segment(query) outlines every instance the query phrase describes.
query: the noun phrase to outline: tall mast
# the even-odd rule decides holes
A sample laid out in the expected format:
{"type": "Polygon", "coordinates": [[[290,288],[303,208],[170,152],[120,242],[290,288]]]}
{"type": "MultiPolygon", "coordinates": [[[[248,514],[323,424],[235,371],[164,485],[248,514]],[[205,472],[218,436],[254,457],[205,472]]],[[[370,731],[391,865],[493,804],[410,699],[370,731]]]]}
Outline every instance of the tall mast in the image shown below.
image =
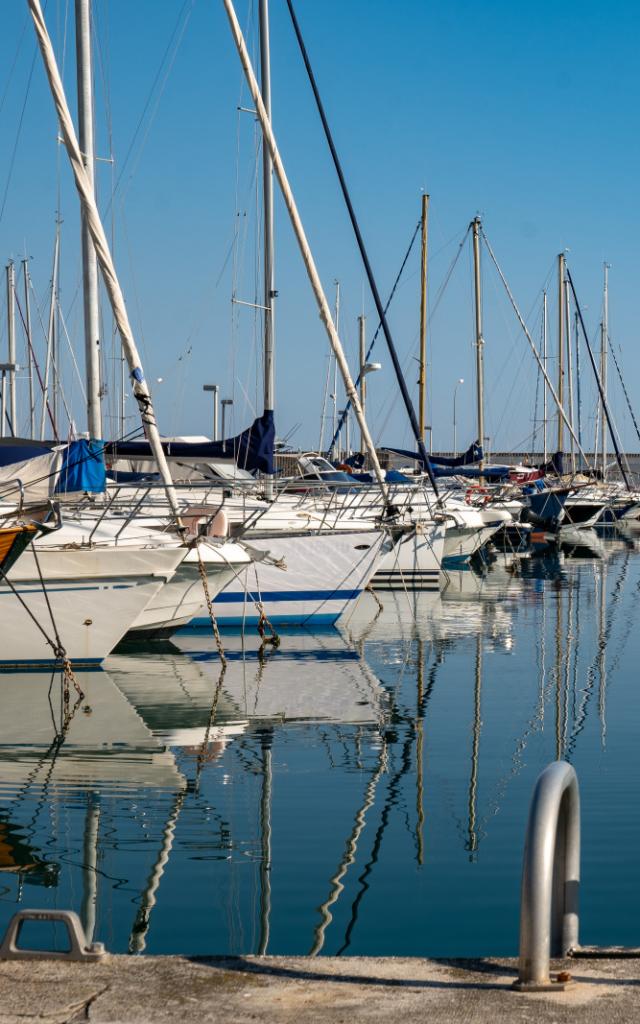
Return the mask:
{"type": "MultiPolygon", "coordinates": [[[[547,302],[547,295],[546,290],[543,293],[543,337],[542,354],[543,366],[546,374],[547,368],[547,351],[548,329],[547,302]]],[[[543,460],[545,464],[548,459],[547,428],[547,416],[548,414],[546,381],[543,380],[543,460]]]]}
{"type": "MultiPolygon", "coordinates": [[[[365,414],[366,404],[366,375],[364,371],[366,360],[366,318],[363,314],[358,317],[359,333],[359,359],[360,381],[360,399],[363,411],[365,414]]],[[[360,439],[360,452],[364,455],[364,438],[361,430],[360,439]]]]}
{"type": "MultiPolygon", "coordinates": [[[[484,342],[482,326],[482,305],[479,238],[480,218],[476,217],[472,222],[473,236],[474,276],[476,346],[477,407],[477,418],[478,442],[484,451],[484,375],[483,354],[484,342]]],[[[484,458],[479,465],[480,472],[484,467],[484,458]]]]}
{"type": "Polygon", "coordinates": [[[601,330],[600,374],[605,400],[600,402],[601,458],[602,479],[606,481],[607,443],[607,425],[605,407],[607,388],[607,357],[608,335],[608,274],[609,266],[605,261],[604,269],[603,313],[601,330]]]}
{"type": "Polygon", "coordinates": [[[33,370],[32,340],[31,323],[30,298],[30,278],[28,266],[29,259],[26,257],[22,260],[23,272],[25,311],[25,321],[27,357],[27,368],[29,383],[29,407],[30,411],[29,418],[29,435],[31,439],[35,439],[35,404],[33,370]]]}
{"type": "Polygon", "coordinates": [[[177,497],[156,422],[151,395],[143,373],[141,362],[129,320],[124,299],[91,185],[87,176],[53,49],[39,0],[27,0],[34,25],[62,134],[82,206],[99,262],[105,286],[129,366],[133,394],[138,404],[142,425],[165,488],[168,502],[179,529],[183,531],[177,497]]]}
{"type": "MultiPolygon", "coordinates": [[[[273,411],[275,402],[274,387],[274,300],[276,296],[274,280],[273,192],[273,166],[268,146],[263,142],[262,152],[263,172],[264,257],[264,409],[273,411]]],[[[268,0],[259,0],[260,69],[261,93],[267,116],[271,122],[271,97],[269,15],[268,0]]]]}
{"type": "Polygon", "coordinates": [[[57,429],[60,422],[59,408],[62,391],[61,354],[60,350],[61,328],[60,283],[60,259],[61,237],[60,233],[62,221],[58,214],[57,223],[57,241],[58,255],[54,281],[54,311],[52,351],[53,373],[52,383],[53,387],[53,398],[52,409],[54,421],[57,429]]]}
{"type": "MultiPolygon", "coordinates": [[[[16,351],[15,328],[15,282],[14,265],[11,260],[6,267],[7,283],[7,324],[8,346],[8,362],[12,368],[9,372],[9,409],[11,434],[15,437],[17,433],[16,412],[16,351]]],[[[6,420],[6,411],[3,407],[2,416],[6,420]]]]}
{"type": "MultiPolygon", "coordinates": [[[[223,0],[231,31],[263,131],[263,138],[269,148],[275,172],[319,311],[320,318],[325,327],[343,379],[347,399],[351,402],[359,426],[363,433],[366,446],[378,484],[386,502],[388,490],[372,438],[362,412],[359,397],[351,376],[345,355],[307,239],[277,145],[270,121],[267,115],[243,35],[236,14],[232,0],[223,0]]],[[[29,0],[30,4],[38,3],[38,0],[29,0]]]]}
{"type": "MultiPolygon", "coordinates": [[[[82,216],[82,248],[87,409],[87,422],[90,439],[102,439],[100,378],[100,338],[97,258],[88,227],[86,215],[83,209],[82,216]]],[[[91,0],[75,0],[79,145],[91,193],[95,200],[95,169],[94,146],[92,60],[91,43],[91,0]]]]}
{"type": "MultiPolygon", "coordinates": [[[[338,365],[334,355],[333,401],[333,418],[332,429],[333,437],[336,438],[338,418],[337,406],[338,398],[337,394],[338,386],[338,365]]],[[[336,331],[339,335],[340,325],[340,282],[336,279],[335,284],[335,323],[336,331]]],[[[338,458],[340,455],[340,444],[338,441],[338,451],[334,453],[338,458]]]]}
{"type": "Polygon", "coordinates": [[[426,425],[426,374],[427,352],[427,271],[428,219],[429,195],[423,193],[421,208],[421,291],[420,314],[420,346],[419,369],[419,427],[420,437],[425,441],[426,425]]]}
{"type": "Polygon", "coordinates": [[[572,429],[570,440],[571,463],[572,473],[576,472],[574,421],[574,385],[572,351],[571,327],[570,304],[570,296],[568,286],[565,278],[564,288],[565,310],[565,330],[567,365],[567,384],[569,407],[569,418],[572,429]]]}
{"type": "MultiPolygon", "coordinates": [[[[564,406],[564,345],[565,301],[564,297],[565,289],[565,256],[561,252],[558,256],[558,400],[559,406],[564,406]]],[[[557,451],[562,453],[564,442],[564,426],[562,414],[558,410],[558,418],[557,451]]]]}
{"type": "Polygon", "coordinates": [[[58,355],[55,349],[56,308],[60,236],[58,223],[56,230],[51,285],[51,291],[46,353],[44,375],[44,380],[40,426],[40,439],[45,440],[45,426],[49,395],[49,382],[52,359],[54,364],[53,411],[53,419],[57,429],[58,425],[57,412],[57,392],[55,381],[57,375],[58,355]]]}
{"type": "Polygon", "coordinates": [[[579,317],[576,309],[574,315],[575,339],[575,369],[576,391],[577,423],[577,429],[578,443],[582,445],[582,407],[580,377],[580,356],[579,333],[579,317]]]}

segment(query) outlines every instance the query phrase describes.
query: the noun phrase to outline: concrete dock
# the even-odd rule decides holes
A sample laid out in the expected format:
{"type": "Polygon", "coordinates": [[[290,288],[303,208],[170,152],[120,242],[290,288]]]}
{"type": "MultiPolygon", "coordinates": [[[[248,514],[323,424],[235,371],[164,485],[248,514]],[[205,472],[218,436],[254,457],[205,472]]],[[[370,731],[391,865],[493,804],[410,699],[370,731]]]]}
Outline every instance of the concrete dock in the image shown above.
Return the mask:
{"type": "Polygon", "coordinates": [[[500,1024],[506,1022],[620,1024],[640,1020],[640,959],[589,959],[554,961],[554,971],[569,971],[574,982],[564,991],[524,995],[511,990],[517,967],[515,960],[431,960],[414,958],[246,957],[229,958],[137,957],[107,955],[95,965],[50,961],[0,961],[0,1023],[5,1024],[34,1020],[56,1024],[83,1022],[151,1022],[178,1021],[190,1024],[202,1022],[290,1024],[395,1021],[437,1024],[500,1024]]]}

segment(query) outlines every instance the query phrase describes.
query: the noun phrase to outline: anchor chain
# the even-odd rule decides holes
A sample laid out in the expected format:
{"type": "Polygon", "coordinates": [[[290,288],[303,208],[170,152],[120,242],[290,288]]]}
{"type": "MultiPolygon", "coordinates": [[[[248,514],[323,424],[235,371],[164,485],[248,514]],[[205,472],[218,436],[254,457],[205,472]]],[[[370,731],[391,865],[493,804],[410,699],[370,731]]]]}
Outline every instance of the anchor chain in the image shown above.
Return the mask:
{"type": "Polygon", "coordinates": [[[379,609],[378,614],[379,614],[384,610],[384,606],[380,598],[376,592],[372,584],[368,583],[364,589],[372,596],[376,603],[379,609]]]}
{"type": "Polygon", "coordinates": [[[223,646],[221,637],[213,609],[205,567],[201,555],[199,546],[195,546],[198,557],[198,567],[206,600],[208,611],[219,656],[223,665],[226,666],[227,661],[223,646]]]}
{"type": "Polygon", "coordinates": [[[254,597],[254,603],[259,614],[259,618],[257,626],[257,631],[261,638],[262,646],[268,644],[276,648],[280,646],[280,638],[266,614],[258,586],[258,580],[257,569],[254,568],[256,583],[256,597],[254,597]],[[267,637],[267,631],[271,634],[267,637]]]}

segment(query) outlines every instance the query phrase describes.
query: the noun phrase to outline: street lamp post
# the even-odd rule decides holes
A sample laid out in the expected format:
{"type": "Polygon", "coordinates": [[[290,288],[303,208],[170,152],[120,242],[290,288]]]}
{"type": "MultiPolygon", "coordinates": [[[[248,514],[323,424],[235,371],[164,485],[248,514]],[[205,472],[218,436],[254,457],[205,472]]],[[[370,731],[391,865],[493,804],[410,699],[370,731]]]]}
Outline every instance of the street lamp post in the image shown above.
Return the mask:
{"type": "Polygon", "coordinates": [[[347,408],[338,411],[338,415],[344,418],[345,444],[344,458],[348,458],[351,453],[350,450],[350,432],[349,413],[349,409],[347,408]]]}
{"type": "Polygon", "coordinates": [[[213,442],[218,441],[218,424],[219,402],[219,385],[215,384],[205,384],[203,387],[203,391],[213,393],[213,442]]]}
{"type": "Polygon", "coordinates": [[[459,378],[454,387],[453,398],[453,430],[454,452],[454,457],[457,457],[457,431],[456,408],[456,399],[458,386],[464,383],[464,378],[459,378]]]}
{"type": "MultiPolygon", "coordinates": [[[[16,427],[12,416],[7,416],[6,395],[6,378],[8,373],[11,381],[15,379],[15,375],[19,368],[14,362],[9,363],[0,363],[1,383],[1,392],[0,397],[2,408],[2,416],[0,424],[0,437],[5,437],[5,423],[8,419],[11,432],[11,436],[15,436],[16,427]]],[[[11,408],[12,413],[14,413],[15,403],[12,403],[11,408]]]]}
{"type": "Polygon", "coordinates": [[[223,451],[226,452],[226,411],[228,407],[233,405],[233,399],[222,399],[221,406],[222,404],[222,435],[223,451]]]}

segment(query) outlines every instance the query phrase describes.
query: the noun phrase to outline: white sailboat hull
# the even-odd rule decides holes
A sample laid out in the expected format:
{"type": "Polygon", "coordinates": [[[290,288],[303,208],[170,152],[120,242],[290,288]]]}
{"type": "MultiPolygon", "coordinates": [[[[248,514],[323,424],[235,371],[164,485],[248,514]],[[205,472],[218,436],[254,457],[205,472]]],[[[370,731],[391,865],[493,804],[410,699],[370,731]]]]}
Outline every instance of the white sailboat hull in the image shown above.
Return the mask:
{"type": "MultiPolygon", "coordinates": [[[[282,561],[286,568],[282,569],[267,562],[254,563],[246,574],[246,591],[236,580],[216,598],[213,609],[220,626],[235,626],[257,624],[260,616],[254,601],[261,601],[267,616],[274,625],[333,625],[358,598],[371,579],[390,543],[385,532],[380,530],[346,531],[292,534],[251,539],[252,543],[269,552],[273,559],[282,561]]],[[[195,619],[195,625],[209,625],[208,619],[195,619]]]]}
{"type": "MultiPolygon", "coordinates": [[[[160,589],[137,618],[129,633],[130,637],[169,635],[181,626],[186,625],[199,616],[206,617],[206,599],[199,568],[197,552],[191,550],[176,571],[173,578],[160,589]]],[[[240,545],[228,543],[220,548],[204,544],[200,545],[201,555],[206,572],[209,593],[212,600],[241,573],[245,571],[250,563],[250,557],[240,545]]]]}
{"type": "Polygon", "coordinates": [[[41,667],[55,664],[56,660],[51,641],[56,641],[56,631],[67,656],[75,667],[94,666],[100,663],[117,644],[149,602],[172,576],[185,554],[184,548],[146,549],[89,548],[61,549],[47,547],[38,549],[38,560],[46,587],[45,597],[32,551],[25,551],[8,575],[18,597],[5,581],[0,584],[0,669],[41,667]]]}
{"type": "Polygon", "coordinates": [[[494,525],[481,527],[473,527],[455,526],[447,529],[444,546],[444,558],[450,562],[461,563],[467,561],[471,556],[482,548],[501,527],[502,523],[500,522],[494,525]]]}
{"type": "Polygon", "coordinates": [[[445,525],[437,522],[424,522],[417,525],[416,531],[403,538],[394,549],[385,556],[373,579],[373,587],[377,590],[438,590],[445,539],[445,525]]]}

